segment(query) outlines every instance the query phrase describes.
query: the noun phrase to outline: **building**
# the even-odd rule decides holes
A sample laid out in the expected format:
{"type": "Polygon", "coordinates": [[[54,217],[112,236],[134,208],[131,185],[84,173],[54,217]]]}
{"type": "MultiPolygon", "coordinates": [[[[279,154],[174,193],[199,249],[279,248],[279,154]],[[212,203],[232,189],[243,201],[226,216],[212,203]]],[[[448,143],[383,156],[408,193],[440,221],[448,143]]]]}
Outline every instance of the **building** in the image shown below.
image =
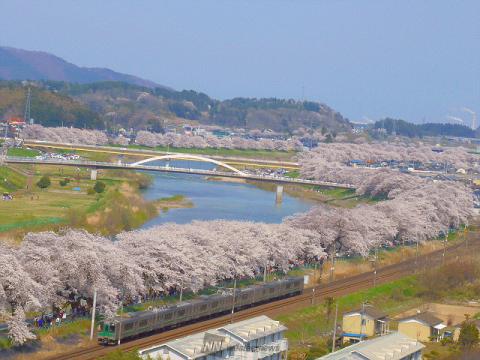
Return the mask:
{"type": "Polygon", "coordinates": [[[348,312],[343,315],[342,327],[343,333],[342,335],[343,343],[354,343],[369,337],[383,335],[389,333],[389,321],[388,316],[376,308],[370,306],[366,306],[361,309],[348,312]]]}
{"type": "Polygon", "coordinates": [[[442,320],[438,318],[429,312],[422,312],[410,317],[403,318],[398,320],[398,331],[420,341],[440,341],[443,337],[443,330],[447,327],[442,320]]]}
{"type": "Polygon", "coordinates": [[[265,315],[227,325],[218,329],[218,331],[239,344],[235,355],[240,355],[242,359],[261,359],[278,360],[287,358],[288,343],[284,336],[284,332],[288,329],[283,325],[265,315]],[[256,356],[249,356],[249,353],[254,353],[256,356]]]}
{"type": "Polygon", "coordinates": [[[260,316],[254,318],[231,324],[214,330],[198,333],[145,349],[139,351],[140,356],[146,360],[149,355],[152,360],[209,360],[213,359],[246,360],[281,360],[287,358],[288,343],[284,336],[286,327],[266,316],[260,316]]]}
{"type": "Polygon", "coordinates": [[[383,336],[353,344],[342,349],[319,358],[318,360],[422,360],[422,350],[425,346],[416,340],[398,332],[393,332],[383,336]]]}
{"type": "Polygon", "coordinates": [[[214,358],[219,359],[223,359],[232,356],[235,350],[236,344],[227,337],[221,334],[217,331],[213,331],[203,332],[177,339],[161,345],[145,349],[139,351],[140,356],[145,359],[149,358],[156,360],[190,360],[197,359],[201,360],[214,358]]]}

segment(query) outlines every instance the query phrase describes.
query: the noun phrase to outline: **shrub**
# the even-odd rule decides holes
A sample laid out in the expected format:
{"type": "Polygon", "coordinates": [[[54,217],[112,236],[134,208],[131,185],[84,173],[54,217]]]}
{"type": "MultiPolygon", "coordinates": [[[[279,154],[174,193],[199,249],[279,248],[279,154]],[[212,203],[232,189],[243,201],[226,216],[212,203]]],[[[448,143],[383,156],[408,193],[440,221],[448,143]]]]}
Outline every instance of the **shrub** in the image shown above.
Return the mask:
{"type": "Polygon", "coordinates": [[[42,189],[48,188],[51,184],[50,178],[46,175],[45,175],[37,182],[37,186],[42,189]]]}
{"type": "Polygon", "coordinates": [[[470,349],[479,343],[479,331],[474,322],[467,320],[462,324],[459,339],[459,344],[464,348],[470,349]]]}
{"type": "Polygon", "coordinates": [[[94,188],[90,188],[87,190],[87,194],[90,195],[94,195],[96,192],[94,188]]]}
{"type": "Polygon", "coordinates": [[[94,186],[93,188],[96,193],[100,193],[104,192],[106,186],[105,183],[101,182],[102,181],[97,181],[94,186]]]}
{"type": "Polygon", "coordinates": [[[62,187],[67,185],[70,181],[70,179],[66,178],[63,179],[59,181],[60,186],[62,186],[62,187]]]}

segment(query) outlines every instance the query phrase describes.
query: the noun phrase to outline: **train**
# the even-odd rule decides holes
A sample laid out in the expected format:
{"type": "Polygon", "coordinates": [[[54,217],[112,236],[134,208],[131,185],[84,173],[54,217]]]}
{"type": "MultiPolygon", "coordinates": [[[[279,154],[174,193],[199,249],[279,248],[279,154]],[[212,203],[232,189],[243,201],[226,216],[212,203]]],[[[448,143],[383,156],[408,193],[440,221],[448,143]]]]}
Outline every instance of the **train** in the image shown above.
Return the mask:
{"type": "Polygon", "coordinates": [[[221,294],[203,295],[192,300],[179,303],[175,305],[156,310],[130,313],[128,317],[116,317],[109,321],[103,321],[97,337],[98,343],[106,345],[114,345],[126,340],[179,327],[199,321],[221,316],[230,313],[234,304],[234,312],[276,300],[302,294],[304,287],[303,277],[290,277],[270,282],[236,289],[234,298],[233,292],[221,294]]]}

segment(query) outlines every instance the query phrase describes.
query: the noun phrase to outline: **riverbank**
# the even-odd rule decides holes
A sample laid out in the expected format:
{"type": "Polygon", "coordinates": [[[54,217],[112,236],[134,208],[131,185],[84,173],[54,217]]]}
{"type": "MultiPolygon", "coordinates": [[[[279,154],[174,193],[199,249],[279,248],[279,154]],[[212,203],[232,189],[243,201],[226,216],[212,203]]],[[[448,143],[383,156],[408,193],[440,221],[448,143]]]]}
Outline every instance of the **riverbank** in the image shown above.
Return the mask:
{"type": "Polygon", "coordinates": [[[107,235],[114,235],[122,231],[138,228],[146,222],[171,208],[192,207],[193,203],[181,196],[176,196],[166,199],[145,200],[141,191],[151,185],[151,177],[145,174],[116,170],[102,170],[98,172],[98,180],[105,185],[104,191],[97,193],[93,189],[97,181],[91,180],[89,170],[70,167],[62,167],[50,165],[21,165],[17,166],[0,167],[0,192],[9,196],[0,201],[0,241],[19,242],[26,233],[33,231],[57,231],[63,227],[82,228],[91,232],[107,235]],[[42,189],[36,184],[45,175],[51,181],[48,187],[42,189]]]}
{"type": "MultiPolygon", "coordinates": [[[[348,208],[352,208],[360,204],[365,204],[378,202],[383,199],[357,195],[353,189],[332,188],[307,185],[288,184],[283,185],[284,193],[285,193],[295,198],[315,203],[323,203],[328,205],[348,208]]],[[[247,180],[245,182],[266,191],[275,192],[277,185],[273,183],[262,182],[247,180]]]]}

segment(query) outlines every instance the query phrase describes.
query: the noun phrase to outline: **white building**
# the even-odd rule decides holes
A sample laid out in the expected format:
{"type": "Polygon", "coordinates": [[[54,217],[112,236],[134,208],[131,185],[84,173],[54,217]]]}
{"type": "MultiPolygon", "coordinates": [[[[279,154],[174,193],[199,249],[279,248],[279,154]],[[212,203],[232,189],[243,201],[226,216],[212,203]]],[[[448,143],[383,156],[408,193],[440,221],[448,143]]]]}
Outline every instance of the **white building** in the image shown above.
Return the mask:
{"type": "Polygon", "coordinates": [[[319,358],[316,360],[422,360],[422,349],[426,347],[416,340],[398,332],[392,332],[390,334],[353,344],[342,349],[319,358]]]}
{"type": "Polygon", "coordinates": [[[285,326],[265,316],[260,316],[251,319],[227,325],[218,329],[199,333],[145,349],[139,351],[140,356],[145,359],[149,356],[154,360],[218,360],[222,359],[237,360],[281,360],[287,358],[288,343],[284,336],[285,326]]]}
{"type": "Polygon", "coordinates": [[[284,332],[288,329],[283,325],[265,315],[253,318],[227,325],[218,329],[218,331],[237,343],[235,355],[240,359],[247,360],[267,359],[268,360],[278,360],[287,358],[288,342],[284,337],[284,332]]]}

